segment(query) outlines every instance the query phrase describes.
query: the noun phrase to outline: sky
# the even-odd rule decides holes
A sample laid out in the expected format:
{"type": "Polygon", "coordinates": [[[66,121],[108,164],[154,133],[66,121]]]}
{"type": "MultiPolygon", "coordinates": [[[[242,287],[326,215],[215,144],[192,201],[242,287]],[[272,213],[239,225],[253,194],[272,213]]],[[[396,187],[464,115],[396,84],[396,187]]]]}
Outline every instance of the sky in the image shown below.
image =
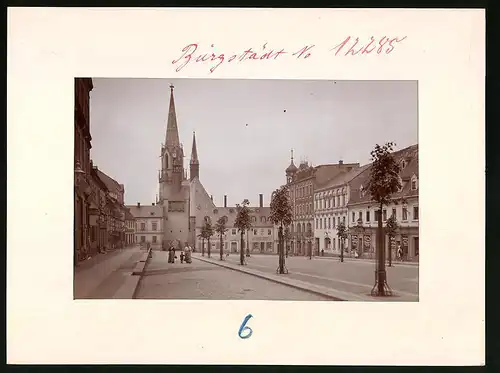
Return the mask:
{"type": "Polygon", "coordinates": [[[184,167],[189,169],[193,131],[195,131],[200,169],[200,180],[217,205],[222,206],[224,194],[228,196],[228,205],[235,205],[247,197],[252,205],[258,205],[258,194],[264,193],[264,205],[269,205],[271,192],[285,183],[285,170],[290,163],[291,148],[296,166],[304,159],[315,165],[343,162],[365,164],[370,162],[370,152],[377,143],[396,142],[396,150],[418,143],[417,81],[343,81],[196,79],[137,79],[93,78],[94,87],[90,95],[90,126],[92,138],[91,159],[101,170],[125,186],[125,204],[151,204],[158,193],[158,171],[161,167],[160,158],[161,145],[165,140],[170,93],[170,84],[174,84],[174,95],[180,139],[185,151],[184,167]]]}

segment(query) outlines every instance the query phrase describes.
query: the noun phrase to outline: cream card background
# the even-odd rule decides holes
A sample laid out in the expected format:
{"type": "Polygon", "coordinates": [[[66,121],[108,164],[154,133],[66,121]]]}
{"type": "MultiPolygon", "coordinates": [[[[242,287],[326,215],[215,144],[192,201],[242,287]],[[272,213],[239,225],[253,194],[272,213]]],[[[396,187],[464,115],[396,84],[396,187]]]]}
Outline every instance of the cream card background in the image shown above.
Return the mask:
{"type": "Polygon", "coordinates": [[[484,115],[485,37],[484,11],[477,10],[412,10],[242,9],[89,9],[11,8],[8,12],[8,336],[8,361],[14,363],[209,363],[304,364],[477,364],[484,362],[484,115]],[[73,149],[73,77],[177,77],[316,79],[417,79],[419,83],[420,204],[421,208],[420,303],[387,304],[336,302],[192,301],[72,301],[73,149]],[[272,47],[296,50],[305,45],[316,44],[313,55],[305,61],[285,57],[277,61],[223,64],[211,75],[207,65],[189,66],[177,74],[171,62],[180,55],[180,50],[192,41],[206,47],[214,42],[219,51],[231,53],[268,43],[272,47]],[[390,55],[346,57],[335,57],[328,50],[349,35],[365,38],[372,36],[408,36],[390,55]],[[236,333],[246,314],[251,313],[252,338],[241,340],[236,333]]]}

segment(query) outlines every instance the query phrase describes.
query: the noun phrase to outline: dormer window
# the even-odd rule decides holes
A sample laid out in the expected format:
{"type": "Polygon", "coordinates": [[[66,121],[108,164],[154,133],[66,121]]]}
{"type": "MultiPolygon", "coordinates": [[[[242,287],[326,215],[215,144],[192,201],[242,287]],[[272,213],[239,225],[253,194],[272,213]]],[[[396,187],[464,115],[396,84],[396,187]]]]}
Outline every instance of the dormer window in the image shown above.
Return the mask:
{"type": "Polygon", "coordinates": [[[402,160],[401,163],[401,170],[403,170],[406,166],[407,164],[405,160],[402,160]]]}
{"type": "Polygon", "coordinates": [[[418,180],[416,176],[414,175],[411,180],[411,190],[417,190],[418,188],[418,180]]]}

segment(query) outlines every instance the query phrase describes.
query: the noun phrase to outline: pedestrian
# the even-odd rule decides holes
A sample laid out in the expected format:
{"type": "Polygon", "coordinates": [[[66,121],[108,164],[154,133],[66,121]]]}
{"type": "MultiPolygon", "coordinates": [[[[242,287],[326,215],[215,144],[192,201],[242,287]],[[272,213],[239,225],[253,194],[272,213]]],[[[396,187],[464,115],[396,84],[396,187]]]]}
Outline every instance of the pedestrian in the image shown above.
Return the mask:
{"type": "Polygon", "coordinates": [[[403,257],[401,247],[402,246],[398,245],[397,252],[398,257],[400,261],[403,261],[403,257]]]}
{"type": "Polygon", "coordinates": [[[180,260],[182,264],[184,261],[184,253],[183,250],[180,254],[180,260]]]}

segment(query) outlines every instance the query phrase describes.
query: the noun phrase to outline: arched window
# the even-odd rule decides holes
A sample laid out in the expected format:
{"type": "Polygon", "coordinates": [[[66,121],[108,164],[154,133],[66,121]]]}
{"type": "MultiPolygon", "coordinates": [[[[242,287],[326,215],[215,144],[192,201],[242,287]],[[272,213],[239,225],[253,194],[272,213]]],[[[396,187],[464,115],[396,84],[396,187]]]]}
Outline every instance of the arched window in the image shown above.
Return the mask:
{"type": "Polygon", "coordinates": [[[264,216],[261,217],[261,222],[265,223],[266,221],[266,217],[264,216]]]}
{"type": "Polygon", "coordinates": [[[256,222],[257,220],[255,216],[252,216],[251,219],[252,222],[256,222]]]}

